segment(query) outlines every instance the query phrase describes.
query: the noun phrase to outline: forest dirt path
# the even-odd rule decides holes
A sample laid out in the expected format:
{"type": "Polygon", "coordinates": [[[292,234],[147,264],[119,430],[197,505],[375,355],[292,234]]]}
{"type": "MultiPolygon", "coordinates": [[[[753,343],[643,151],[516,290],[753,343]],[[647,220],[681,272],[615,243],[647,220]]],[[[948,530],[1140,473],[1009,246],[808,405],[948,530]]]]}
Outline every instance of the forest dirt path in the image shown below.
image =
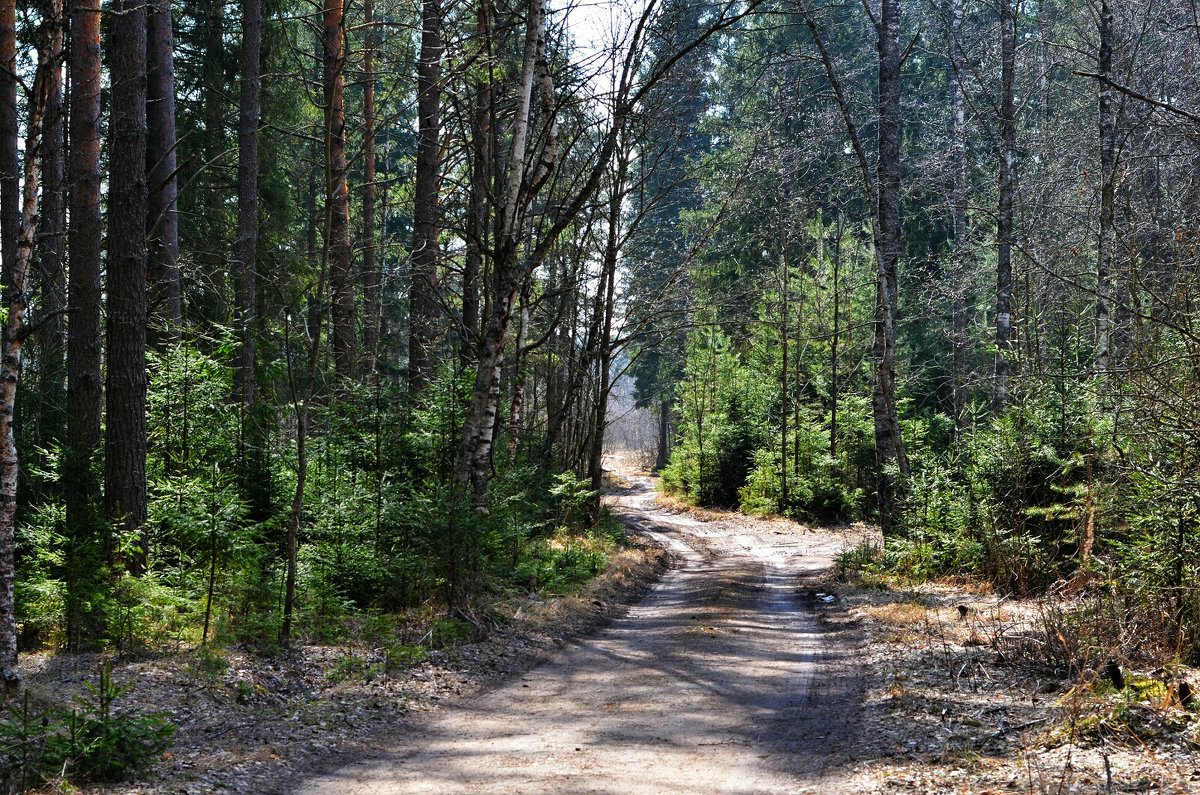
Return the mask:
{"type": "Polygon", "coordinates": [[[825,628],[803,582],[830,566],[833,554],[856,541],[832,531],[812,531],[792,524],[733,519],[703,522],[659,508],[650,479],[634,478],[631,486],[613,495],[610,505],[623,520],[670,549],[678,561],[647,597],[600,634],[572,642],[548,663],[411,734],[400,745],[303,785],[297,792],[353,794],[456,792],[489,793],[837,792],[846,781],[861,689],[853,662],[855,639],[825,628]]]}

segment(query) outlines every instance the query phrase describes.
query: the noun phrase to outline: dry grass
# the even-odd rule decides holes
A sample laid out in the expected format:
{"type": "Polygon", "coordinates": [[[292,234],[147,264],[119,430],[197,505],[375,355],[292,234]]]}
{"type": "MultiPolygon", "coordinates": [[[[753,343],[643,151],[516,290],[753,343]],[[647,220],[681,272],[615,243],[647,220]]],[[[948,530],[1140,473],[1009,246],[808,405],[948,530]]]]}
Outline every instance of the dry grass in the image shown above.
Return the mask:
{"type": "Polygon", "coordinates": [[[892,602],[887,604],[866,606],[862,612],[870,618],[893,627],[900,627],[921,624],[925,622],[928,610],[922,605],[910,602],[892,602]]]}
{"type": "Polygon", "coordinates": [[[673,513],[683,514],[699,521],[706,522],[720,521],[729,518],[730,512],[709,509],[690,504],[670,494],[659,492],[656,498],[657,504],[662,508],[673,513]]]}

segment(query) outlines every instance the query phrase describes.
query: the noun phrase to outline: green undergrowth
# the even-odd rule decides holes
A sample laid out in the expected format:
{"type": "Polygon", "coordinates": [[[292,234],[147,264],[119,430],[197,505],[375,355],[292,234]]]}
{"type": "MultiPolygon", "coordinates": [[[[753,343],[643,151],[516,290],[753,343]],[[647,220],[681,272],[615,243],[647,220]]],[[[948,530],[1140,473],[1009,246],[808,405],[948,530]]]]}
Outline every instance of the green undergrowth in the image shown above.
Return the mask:
{"type": "Polygon", "coordinates": [[[106,662],[93,682],[86,685],[87,697],[76,697],[74,707],[66,708],[35,697],[31,689],[24,690],[22,696],[5,705],[5,712],[0,721],[0,783],[10,792],[19,792],[51,782],[77,784],[131,780],[144,773],[161,758],[171,744],[176,728],[161,714],[136,714],[115,708],[116,703],[133,685],[119,685],[113,679],[110,664],[106,662]]]}
{"type": "Polygon", "coordinates": [[[1106,676],[1090,675],[1066,692],[1055,704],[1061,716],[1043,738],[1043,743],[1050,747],[1064,743],[1101,744],[1108,742],[1124,742],[1137,745],[1177,737],[1193,748],[1200,748],[1200,719],[1192,704],[1182,705],[1177,696],[1178,682],[1154,676],[1132,674],[1127,677],[1123,688],[1117,689],[1106,676]]]}

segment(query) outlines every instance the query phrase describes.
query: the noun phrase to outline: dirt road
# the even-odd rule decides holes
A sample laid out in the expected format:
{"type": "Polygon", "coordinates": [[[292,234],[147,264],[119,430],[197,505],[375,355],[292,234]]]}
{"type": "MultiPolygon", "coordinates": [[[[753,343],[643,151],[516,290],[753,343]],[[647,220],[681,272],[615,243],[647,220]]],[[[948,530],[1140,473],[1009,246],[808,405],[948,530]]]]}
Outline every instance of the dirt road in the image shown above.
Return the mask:
{"type": "Polygon", "coordinates": [[[677,555],[678,563],[640,604],[597,636],[575,641],[549,663],[435,722],[379,756],[302,785],[296,792],[360,795],[391,793],[759,793],[836,792],[851,758],[858,689],[851,659],[854,644],[822,628],[820,612],[831,608],[814,601],[803,584],[804,577],[829,566],[833,554],[850,542],[831,533],[807,531],[790,525],[737,520],[701,522],[659,509],[649,480],[641,479],[612,499],[613,509],[636,529],[651,535],[677,555]]]}

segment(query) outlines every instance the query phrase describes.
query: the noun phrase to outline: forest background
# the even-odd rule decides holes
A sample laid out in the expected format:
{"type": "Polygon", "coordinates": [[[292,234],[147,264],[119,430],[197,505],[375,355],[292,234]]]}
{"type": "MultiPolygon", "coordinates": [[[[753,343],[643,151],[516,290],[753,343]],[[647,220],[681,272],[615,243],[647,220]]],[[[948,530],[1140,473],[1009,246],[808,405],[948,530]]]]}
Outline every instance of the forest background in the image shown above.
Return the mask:
{"type": "Polygon", "coordinates": [[[676,0],[589,11],[589,33],[576,42],[570,10],[535,0],[178,2],[9,0],[0,4],[0,205],[5,316],[0,405],[0,671],[15,684],[18,648],[141,650],[218,643],[270,650],[347,633],[354,620],[425,610],[445,635],[486,624],[488,599],[515,589],[565,590],[598,572],[621,531],[600,509],[605,446],[632,406],[613,397],[631,383],[665,489],[690,502],[823,522],[878,521],[886,543],[854,553],[858,565],[921,578],[970,573],[1017,594],[1070,585],[1105,622],[1094,653],[1200,661],[1198,445],[1200,164],[1200,13],[1194,1],[892,0],[852,5],[676,0]]]}

